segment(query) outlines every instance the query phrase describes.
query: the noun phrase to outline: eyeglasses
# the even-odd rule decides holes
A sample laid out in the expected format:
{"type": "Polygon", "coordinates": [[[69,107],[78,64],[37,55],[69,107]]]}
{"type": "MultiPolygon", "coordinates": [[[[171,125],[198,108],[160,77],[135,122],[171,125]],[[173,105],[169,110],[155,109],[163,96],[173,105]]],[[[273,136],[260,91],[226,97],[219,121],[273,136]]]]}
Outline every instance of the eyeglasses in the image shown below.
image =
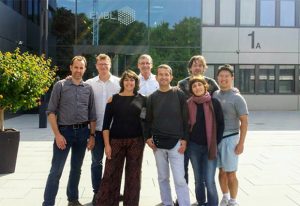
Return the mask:
{"type": "Polygon", "coordinates": [[[204,65],[202,64],[192,64],[192,67],[204,67],[204,65]]]}
{"type": "Polygon", "coordinates": [[[140,65],[149,65],[153,63],[147,62],[139,62],[140,65]]]}

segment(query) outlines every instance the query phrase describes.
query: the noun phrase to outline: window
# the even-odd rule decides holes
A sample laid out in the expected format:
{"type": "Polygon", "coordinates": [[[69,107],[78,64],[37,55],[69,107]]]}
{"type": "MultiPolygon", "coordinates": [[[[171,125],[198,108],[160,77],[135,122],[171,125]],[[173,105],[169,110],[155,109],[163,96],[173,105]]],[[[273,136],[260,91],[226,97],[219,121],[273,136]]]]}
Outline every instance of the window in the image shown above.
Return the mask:
{"type": "Polygon", "coordinates": [[[261,0],[260,9],[260,26],[275,26],[275,0],[261,0]]]}
{"type": "Polygon", "coordinates": [[[235,25],[235,6],[236,8],[235,0],[220,0],[220,25],[235,25]]]}
{"type": "Polygon", "coordinates": [[[239,68],[240,68],[239,73],[239,82],[238,84],[240,88],[239,88],[242,93],[255,93],[255,65],[240,65],[239,68]]]}
{"type": "Polygon", "coordinates": [[[294,84],[295,66],[293,65],[280,65],[279,68],[279,93],[285,93],[287,94],[294,93],[294,84]]]}
{"type": "Polygon", "coordinates": [[[206,25],[215,25],[215,0],[203,0],[202,11],[203,24],[206,25]]]}
{"type": "Polygon", "coordinates": [[[240,25],[245,26],[255,26],[256,7],[256,0],[249,0],[245,1],[241,1],[240,4],[240,25]]]}
{"type": "Polygon", "coordinates": [[[295,1],[293,0],[282,0],[280,3],[280,26],[291,26],[289,27],[295,26],[295,1]]]}
{"type": "Polygon", "coordinates": [[[258,93],[267,94],[274,94],[275,92],[275,66],[273,65],[260,65],[259,68],[259,75],[258,80],[259,78],[258,87],[258,93]]]}
{"type": "Polygon", "coordinates": [[[28,17],[31,21],[33,18],[33,0],[28,0],[27,3],[27,11],[28,17]]]}

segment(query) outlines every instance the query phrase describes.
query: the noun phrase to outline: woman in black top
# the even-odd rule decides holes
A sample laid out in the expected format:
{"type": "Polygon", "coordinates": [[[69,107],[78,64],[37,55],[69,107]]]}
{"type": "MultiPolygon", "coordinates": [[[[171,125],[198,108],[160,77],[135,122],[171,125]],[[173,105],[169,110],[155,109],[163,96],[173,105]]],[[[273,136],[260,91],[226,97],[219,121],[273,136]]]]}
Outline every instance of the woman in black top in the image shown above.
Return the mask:
{"type": "Polygon", "coordinates": [[[190,80],[189,84],[192,95],[187,101],[189,114],[190,136],[190,140],[187,151],[193,167],[195,182],[195,192],[198,205],[218,206],[218,195],[215,182],[215,175],[217,163],[217,145],[220,141],[222,137],[224,128],[224,122],[222,109],[218,100],[211,98],[211,97],[208,91],[208,85],[204,78],[195,77],[190,80]]]}
{"type": "Polygon", "coordinates": [[[133,206],[138,206],[139,204],[140,189],[141,185],[141,170],[144,145],[142,126],[140,116],[142,108],[145,107],[145,97],[137,93],[139,86],[139,80],[137,74],[130,70],[126,70],[122,75],[120,81],[121,88],[120,93],[116,94],[110,99],[108,101],[105,112],[103,126],[103,135],[105,146],[106,161],[104,173],[97,197],[97,206],[115,206],[119,205],[119,198],[122,174],[125,160],[126,158],[125,174],[124,197],[124,205],[133,206]]]}

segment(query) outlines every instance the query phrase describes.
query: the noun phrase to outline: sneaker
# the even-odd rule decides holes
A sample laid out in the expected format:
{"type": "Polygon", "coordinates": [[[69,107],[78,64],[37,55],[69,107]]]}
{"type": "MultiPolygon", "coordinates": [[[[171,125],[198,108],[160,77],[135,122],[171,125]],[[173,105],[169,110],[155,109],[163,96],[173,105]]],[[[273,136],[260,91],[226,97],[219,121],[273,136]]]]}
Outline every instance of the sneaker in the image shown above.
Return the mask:
{"type": "Polygon", "coordinates": [[[220,206],[228,206],[229,200],[225,198],[222,198],[221,203],[220,201],[220,206]]]}
{"type": "Polygon", "coordinates": [[[122,202],[124,200],[124,196],[125,195],[121,194],[119,196],[119,202],[122,202]]]}
{"type": "Polygon", "coordinates": [[[240,205],[236,202],[232,203],[234,202],[230,202],[229,201],[228,206],[238,206],[240,205]]]}
{"type": "Polygon", "coordinates": [[[68,206],[84,206],[77,200],[73,200],[75,201],[69,201],[68,206]]]}

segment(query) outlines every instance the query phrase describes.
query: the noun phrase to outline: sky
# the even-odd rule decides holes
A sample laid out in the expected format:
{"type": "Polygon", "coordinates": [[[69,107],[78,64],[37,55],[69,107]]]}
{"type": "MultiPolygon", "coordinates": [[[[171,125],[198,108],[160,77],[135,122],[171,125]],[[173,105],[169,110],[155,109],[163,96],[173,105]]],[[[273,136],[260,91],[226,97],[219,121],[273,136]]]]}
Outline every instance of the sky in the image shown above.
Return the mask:
{"type": "MultiPolygon", "coordinates": [[[[200,18],[200,14],[201,10],[199,0],[150,0],[150,26],[152,27],[159,24],[163,22],[169,22],[171,26],[181,21],[185,17],[196,17],[200,18]]],[[[129,7],[135,11],[136,20],[144,22],[146,24],[148,24],[148,0],[98,0],[96,8],[97,6],[98,15],[104,12],[109,12],[114,10],[118,10],[125,7],[129,7]]],[[[77,0],[77,9],[78,13],[85,13],[90,19],[93,13],[93,0],[77,0]]],[[[57,7],[64,7],[70,9],[74,12],[75,10],[75,0],[57,0],[57,7]]]]}

